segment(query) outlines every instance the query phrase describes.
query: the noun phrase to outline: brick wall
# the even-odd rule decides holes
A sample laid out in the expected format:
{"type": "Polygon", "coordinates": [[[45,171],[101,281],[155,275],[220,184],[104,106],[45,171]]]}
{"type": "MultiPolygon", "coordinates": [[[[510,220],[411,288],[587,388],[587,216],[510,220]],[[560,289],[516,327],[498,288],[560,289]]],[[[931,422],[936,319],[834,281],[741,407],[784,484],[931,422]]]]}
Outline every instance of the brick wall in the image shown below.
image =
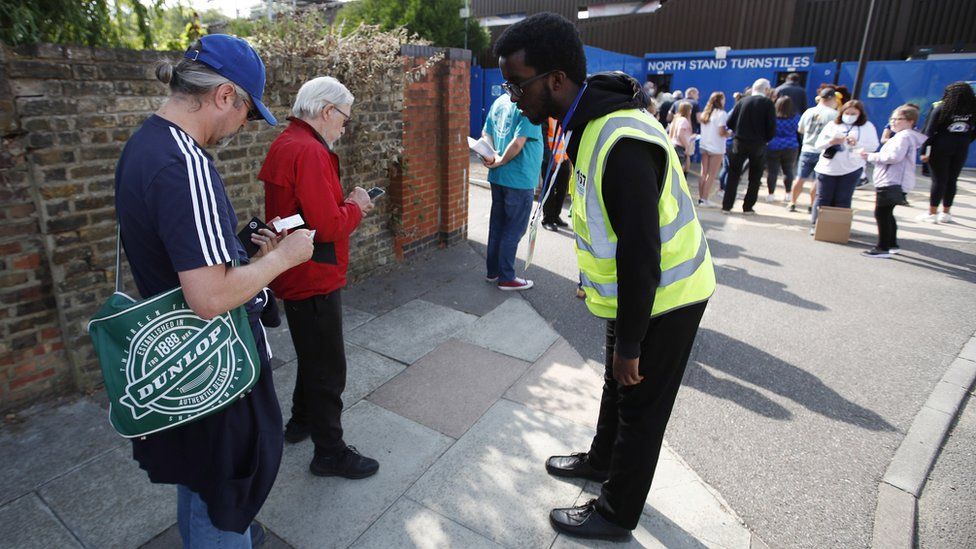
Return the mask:
{"type": "MultiPolygon", "coordinates": [[[[154,63],[163,58],[178,59],[177,53],[41,45],[28,48],[0,49],[0,251],[0,411],[58,392],[87,390],[100,384],[101,376],[85,328],[88,319],[113,290],[115,237],[114,166],[126,141],[147,115],[164,101],[168,90],[152,76],[154,63]]],[[[389,186],[390,193],[353,235],[349,274],[354,280],[428,247],[454,243],[466,235],[467,150],[464,138],[468,124],[469,52],[448,49],[441,61],[399,95],[392,86],[381,93],[357,96],[354,119],[338,146],[344,187],[389,186]],[[371,142],[384,141],[405,147],[402,159],[383,158],[376,147],[349,147],[356,131],[368,131],[371,142]]],[[[228,146],[213,152],[241,222],[263,213],[263,185],[255,178],[270,144],[285,125],[274,128],[254,122],[228,146]]],[[[283,121],[302,82],[329,72],[314,59],[269,58],[265,104],[283,121]]],[[[404,47],[404,67],[418,66],[436,52],[432,49],[404,47]]]]}

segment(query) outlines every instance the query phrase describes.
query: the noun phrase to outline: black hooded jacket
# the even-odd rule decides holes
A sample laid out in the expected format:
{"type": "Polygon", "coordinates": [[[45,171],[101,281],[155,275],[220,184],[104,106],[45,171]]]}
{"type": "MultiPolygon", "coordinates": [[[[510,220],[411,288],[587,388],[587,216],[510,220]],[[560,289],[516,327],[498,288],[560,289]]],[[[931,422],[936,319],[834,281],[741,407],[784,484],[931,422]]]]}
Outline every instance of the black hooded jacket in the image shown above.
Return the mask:
{"type": "MultiPolygon", "coordinates": [[[[647,330],[656,290],[661,278],[661,244],[658,205],[666,167],[666,151],[659,146],[632,139],[622,139],[615,144],[608,155],[602,178],[602,191],[609,222],[618,238],[616,255],[618,286],[618,304],[615,331],[617,353],[626,358],[640,357],[641,344],[647,330]]],[[[643,108],[644,103],[640,83],[622,72],[596,73],[587,79],[587,87],[572,118],[568,121],[566,131],[573,131],[567,147],[568,156],[575,165],[584,128],[589,121],[622,109],[643,108]]]]}

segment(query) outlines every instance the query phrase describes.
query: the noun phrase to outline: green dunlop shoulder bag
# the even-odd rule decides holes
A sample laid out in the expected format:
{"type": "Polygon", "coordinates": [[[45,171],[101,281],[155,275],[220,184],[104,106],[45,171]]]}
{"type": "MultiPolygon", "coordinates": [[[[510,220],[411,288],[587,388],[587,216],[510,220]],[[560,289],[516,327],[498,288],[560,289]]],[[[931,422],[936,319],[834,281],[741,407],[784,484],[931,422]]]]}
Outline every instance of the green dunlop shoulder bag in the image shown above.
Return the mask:
{"type": "Polygon", "coordinates": [[[88,329],[99,360],[110,405],[110,423],[123,437],[130,438],[145,436],[197,420],[224,409],[246,393],[256,382],[260,373],[260,359],[244,305],[207,321],[196,315],[186,302],[182,289],[178,287],[142,301],[137,301],[123,292],[120,259],[121,237],[117,236],[115,291],[89,322],[88,329]]]}

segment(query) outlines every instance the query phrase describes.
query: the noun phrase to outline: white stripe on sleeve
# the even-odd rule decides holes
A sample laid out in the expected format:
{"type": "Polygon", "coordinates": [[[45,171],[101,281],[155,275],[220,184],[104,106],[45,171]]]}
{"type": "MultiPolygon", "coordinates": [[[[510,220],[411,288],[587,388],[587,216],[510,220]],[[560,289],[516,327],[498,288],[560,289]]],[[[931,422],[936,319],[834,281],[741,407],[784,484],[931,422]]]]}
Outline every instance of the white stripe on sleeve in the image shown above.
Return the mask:
{"type": "Polygon", "coordinates": [[[197,185],[201,195],[201,208],[207,231],[214,253],[214,260],[219,263],[226,263],[231,261],[230,255],[227,251],[223,238],[212,189],[210,185],[209,167],[207,159],[203,155],[196,147],[192,139],[187,134],[180,132],[181,137],[191,155],[196,159],[195,166],[197,178],[197,185]]]}
{"type": "Polygon", "coordinates": [[[179,148],[186,158],[186,165],[194,217],[196,229],[204,259],[207,265],[213,265],[216,263],[212,258],[210,251],[206,242],[196,190],[196,180],[192,157],[184,146],[175,128],[170,127],[170,131],[179,148]]]}

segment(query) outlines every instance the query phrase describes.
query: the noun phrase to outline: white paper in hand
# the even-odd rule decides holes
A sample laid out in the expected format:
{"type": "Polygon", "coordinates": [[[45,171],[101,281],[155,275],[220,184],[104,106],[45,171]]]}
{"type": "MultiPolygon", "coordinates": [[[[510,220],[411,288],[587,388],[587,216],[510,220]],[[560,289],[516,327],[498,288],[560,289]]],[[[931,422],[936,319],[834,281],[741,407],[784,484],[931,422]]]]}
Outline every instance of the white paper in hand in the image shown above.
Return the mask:
{"type": "Polygon", "coordinates": [[[304,221],[299,213],[286,218],[276,221],[272,224],[276,232],[281,232],[284,230],[289,230],[304,224],[304,221]]]}
{"type": "Polygon", "coordinates": [[[469,148],[483,158],[488,159],[494,158],[497,154],[491,145],[483,138],[476,140],[470,137],[467,137],[469,148]]]}

